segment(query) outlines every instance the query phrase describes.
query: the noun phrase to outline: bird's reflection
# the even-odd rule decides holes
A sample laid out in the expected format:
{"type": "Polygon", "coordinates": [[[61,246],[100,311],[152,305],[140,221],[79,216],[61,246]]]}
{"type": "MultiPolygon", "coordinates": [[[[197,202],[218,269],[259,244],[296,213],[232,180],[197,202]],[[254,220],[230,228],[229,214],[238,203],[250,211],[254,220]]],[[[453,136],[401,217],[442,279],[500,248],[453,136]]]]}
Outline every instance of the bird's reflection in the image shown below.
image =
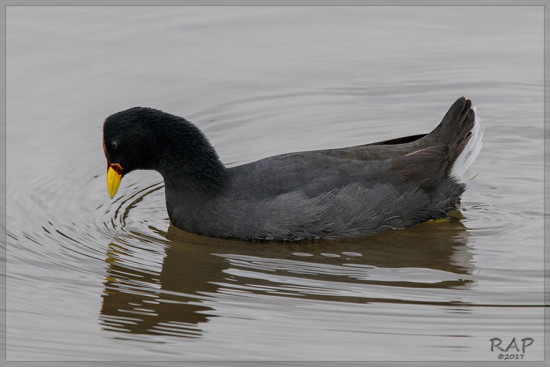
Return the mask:
{"type": "Polygon", "coordinates": [[[474,268],[471,249],[467,243],[468,232],[458,218],[461,214],[456,211],[450,219],[425,223],[408,229],[392,231],[360,239],[347,239],[335,241],[317,241],[293,243],[256,243],[208,238],[181,231],[171,226],[165,236],[167,240],[161,271],[145,270],[121,260],[119,254],[128,250],[120,245],[110,244],[106,260],[108,265],[100,319],[104,329],[122,333],[168,335],[187,337],[199,337],[203,334],[201,325],[217,315],[214,304],[222,290],[237,289],[248,292],[265,293],[281,297],[299,296],[311,299],[350,302],[394,302],[407,303],[406,299],[393,298],[391,289],[408,288],[466,289],[472,286],[474,268]],[[289,288],[284,279],[315,281],[322,287],[323,282],[338,284],[341,288],[358,286],[381,285],[386,287],[387,297],[332,295],[321,292],[309,292],[304,288],[289,288]],[[434,273],[426,279],[411,279],[397,271],[405,268],[426,270],[434,273]],[[373,278],[369,275],[373,269],[382,269],[392,276],[373,278]],[[276,292],[279,287],[285,292],[276,292]],[[444,274],[439,280],[437,274],[444,274]]]}

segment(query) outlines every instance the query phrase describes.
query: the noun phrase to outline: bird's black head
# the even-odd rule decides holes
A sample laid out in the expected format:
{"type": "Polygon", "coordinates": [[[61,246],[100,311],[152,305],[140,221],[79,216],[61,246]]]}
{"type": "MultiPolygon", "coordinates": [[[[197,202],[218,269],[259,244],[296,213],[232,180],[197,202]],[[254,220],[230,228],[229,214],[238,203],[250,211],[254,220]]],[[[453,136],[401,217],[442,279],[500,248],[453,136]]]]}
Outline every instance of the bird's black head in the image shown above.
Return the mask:
{"type": "Polygon", "coordinates": [[[107,162],[107,177],[109,194],[111,198],[115,195],[122,177],[133,170],[140,169],[155,169],[162,153],[162,147],[158,142],[158,134],[160,127],[159,121],[164,115],[168,115],[161,111],[149,108],[135,107],[111,115],[105,121],[103,128],[103,147],[107,162]]]}
{"type": "Polygon", "coordinates": [[[170,115],[155,109],[139,107],[135,107],[127,110],[116,113],[108,117],[105,121],[103,128],[103,140],[106,158],[109,164],[118,164],[123,168],[122,175],[130,172],[136,169],[155,169],[161,155],[162,146],[159,142],[158,134],[162,127],[162,119],[170,115]]]}
{"type": "Polygon", "coordinates": [[[190,180],[197,179],[197,184],[207,184],[203,176],[216,176],[211,173],[220,169],[221,164],[214,150],[199,129],[183,118],[150,108],[135,107],[113,114],[106,119],[103,128],[103,145],[107,163],[107,180],[109,195],[113,197],[123,176],[136,169],[150,169],[159,171],[166,180],[174,178],[186,177],[190,180]]]}

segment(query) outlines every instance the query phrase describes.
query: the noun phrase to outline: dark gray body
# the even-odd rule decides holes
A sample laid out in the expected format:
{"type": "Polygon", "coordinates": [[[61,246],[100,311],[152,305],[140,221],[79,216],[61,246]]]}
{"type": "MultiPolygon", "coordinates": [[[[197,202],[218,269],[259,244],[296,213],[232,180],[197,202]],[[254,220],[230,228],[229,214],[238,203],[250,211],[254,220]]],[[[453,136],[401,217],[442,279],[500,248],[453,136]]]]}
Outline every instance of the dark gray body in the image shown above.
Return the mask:
{"type": "Polygon", "coordinates": [[[293,240],[323,238],[352,237],[373,234],[390,229],[407,227],[430,219],[445,217],[445,213],[455,208],[465,187],[449,177],[444,177],[447,166],[448,149],[442,146],[430,149],[424,157],[410,156],[405,155],[432,145],[428,140],[416,136],[402,140],[417,139],[412,142],[397,144],[379,143],[351,148],[283,154],[229,169],[228,186],[218,195],[202,202],[201,206],[185,205],[189,198],[179,197],[177,188],[166,187],[166,201],[169,214],[174,226],[193,232],[211,236],[271,240],[293,240]],[[419,171],[408,172],[410,165],[425,164],[419,171]]]}

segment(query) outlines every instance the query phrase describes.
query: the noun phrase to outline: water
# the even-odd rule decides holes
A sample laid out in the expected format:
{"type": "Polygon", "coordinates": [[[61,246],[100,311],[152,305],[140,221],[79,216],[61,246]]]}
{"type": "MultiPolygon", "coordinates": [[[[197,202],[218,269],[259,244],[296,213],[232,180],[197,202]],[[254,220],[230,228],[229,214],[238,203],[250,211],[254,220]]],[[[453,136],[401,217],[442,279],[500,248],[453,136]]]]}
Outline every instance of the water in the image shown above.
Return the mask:
{"type": "Polygon", "coordinates": [[[543,7],[7,7],[7,360],[47,361],[282,360],[382,361],[411,360],[498,360],[498,352],[490,352],[491,338],[500,338],[504,344],[527,337],[535,341],[524,354],[523,360],[543,360],[543,7]],[[105,180],[106,163],[101,146],[102,122],[107,115],[132,106],[151,106],[188,118],[203,130],[229,167],[284,152],[348,146],[426,132],[437,124],[452,102],[462,94],[475,101],[485,129],[484,147],[471,172],[480,174],[470,182],[461,207],[450,219],[360,239],[289,244],[266,244],[212,239],[186,233],[170,226],[165,207],[161,175],[145,170],[125,176],[115,200],[109,201],[105,180]]]}

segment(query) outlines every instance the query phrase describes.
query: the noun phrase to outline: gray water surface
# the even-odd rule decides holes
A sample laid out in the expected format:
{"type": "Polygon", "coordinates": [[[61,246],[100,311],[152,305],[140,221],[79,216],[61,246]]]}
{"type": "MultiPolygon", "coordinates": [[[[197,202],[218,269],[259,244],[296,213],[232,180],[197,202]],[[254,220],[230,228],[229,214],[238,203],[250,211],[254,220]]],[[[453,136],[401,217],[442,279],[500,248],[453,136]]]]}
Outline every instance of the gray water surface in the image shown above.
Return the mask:
{"type": "Polygon", "coordinates": [[[533,338],[522,360],[543,360],[543,7],[368,7],[7,7],[7,360],[47,361],[112,360],[128,361],[201,360],[316,360],[353,361],[498,360],[498,352],[490,351],[490,339],[533,338]],[[108,199],[105,180],[106,163],[101,145],[103,120],[110,114],[134,106],[150,106],[190,119],[206,133],[225,164],[232,166],[285,152],[349,146],[426,132],[435,127],[454,100],[463,95],[473,100],[485,130],[483,149],[470,173],[478,176],[468,183],[461,207],[450,218],[366,238],[286,244],[247,243],[202,237],[172,228],[166,214],[162,176],[152,171],[137,171],[125,177],[114,201],[108,199]]]}

